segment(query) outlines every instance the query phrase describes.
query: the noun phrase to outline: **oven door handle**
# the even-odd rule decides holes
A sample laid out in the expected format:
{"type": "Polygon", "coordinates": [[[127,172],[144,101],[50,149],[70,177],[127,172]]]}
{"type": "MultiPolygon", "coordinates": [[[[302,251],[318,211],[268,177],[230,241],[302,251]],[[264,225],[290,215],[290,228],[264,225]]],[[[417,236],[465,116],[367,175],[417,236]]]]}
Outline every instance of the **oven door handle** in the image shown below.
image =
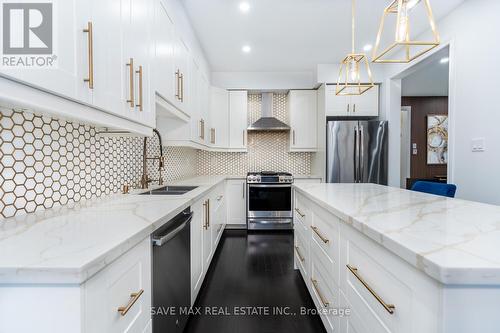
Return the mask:
{"type": "Polygon", "coordinates": [[[292,187],[292,184],[248,184],[249,187],[256,187],[267,188],[272,187],[277,188],[275,187],[282,188],[292,187]]]}

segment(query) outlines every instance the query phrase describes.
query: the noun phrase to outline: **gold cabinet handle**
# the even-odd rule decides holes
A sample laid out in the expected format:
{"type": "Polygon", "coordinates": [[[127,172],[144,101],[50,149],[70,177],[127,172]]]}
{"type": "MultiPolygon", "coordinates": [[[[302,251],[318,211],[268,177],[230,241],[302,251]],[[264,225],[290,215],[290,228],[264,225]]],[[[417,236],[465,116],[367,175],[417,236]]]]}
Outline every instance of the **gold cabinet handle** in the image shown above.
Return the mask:
{"type": "Polygon", "coordinates": [[[210,201],[208,198],[203,205],[205,208],[205,222],[204,227],[206,231],[209,227],[210,225],[210,201]]]}
{"type": "Polygon", "coordinates": [[[176,77],[176,92],[175,96],[179,101],[180,99],[180,71],[178,68],[175,73],[176,77]]]}
{"type": "Polygon", "coordinates": [[[293,145],[297,144],[296,143],[295,130],[292,130],[293,145]]]}
{"type": "Polygon", "coordinates": [[[318,294],[320,298],[321,302],[322,303],[324,307],[328,307],[330,303],[329,302],[322,294],[319,289],[318,285],[318,281],[314,279],[311,279],[311,281],[313,285],[314,288],[318,294]]]}
{"type": "Polygon", "coordinates": [[[84,31],[83,32],[88,34],[88,77],[83,80],[88,83],[89,89],[93,89],[94,87],[94,69],[93,48],[93,25],[92,21],[87,23],[87,28],[82,30],[84,31]]]}
{"type": "Polygon", "coordinates": [[[243,136],[243,147],[245,144],[245,130],[244,129],[242,134],[243,136]]]}
{"type": "Polygon", "coordinates": [[[180,101],[183,102],[184,102],[184,74],[180,74],[180,101]]]}
{"type": "Polygon", "coordinates": [[[215,144],[216,142],[216,137],[215,139],[216,134],[216,130],[215,128],[211,128],[211,140],[210,140],[212,144],[215,144]]]}
{"type": "Polygon", "coordinates": [[[136,107],[139,107],[139,111],[143,111],[143,67],[139,65],[139,69],[135,72],[139,75],[139,104],[136,105],[136,107]]]}
{"type": "Polygon", "coordinates": [[[203,203],[205,214],[205,221],[203,227],[206,231],[208,228],[207,219],[208,213],[207,209],[208,203],[208,201],[206,201],[203,203]]]}
{"type": "Polygon", "coordinates": [[[295,210],[303,219],[306,215],[301,212],[299,208],[295,208],[295,210]]]}
{"type": "Polygon", "coordinates": [[[305,259],[301,254],[298,246],[295,246],[295,250],[301,262],[304,262],[305,260],[305,259]]]}
{"type": "Polygon", "coordinates": [[[203,141],[205,137],[205,123],[203,119],[201,119],[200,122],[200,137],[203,141]]]}
{"type": "Polygon", "coordinates": [[[207,228],[210,227],[210,199],[207,199],[207,228]]]}
{"type": "Polygon", "coordinates": [[[135,102],[134,79],[134,60],[135,59],[131,58],[129,59],[129,63],[125,64],[129,67],[130,83],[129,87],[130,89],[130,97],[127,101],[127,103],[130,103],[130,107],[134,108],[135,106],[135,102]]]}
{"type": "Polygon", "coordinates": [[[328,239],[322,235],[319,231],[317,227],[312,227],[313,230],[324,243],[327,244],[329,243],[329,239],[328,239]]]}
{"type": "Polygon", "coordinates": [[[357,112],[356,111],[356,104],[354,104],[353,107],[353,113],[357,112]]]}
{"type": "Polygon", "coordinates": [[[394,314],[395,309],[395,305],[391,304],[387,304],[368,284],[359,274],[357,268],[350,265],[346,265],[346,266],[350,271],[359,281],[372,295],[384,308],[390,315],[394,314]]]}
{"type": "Polygon", "coordinates": [[[350,104],[348,104],[347,107],[347,113],[351,112],[350,111],[350,104]]]}
{"type": "Polygon", "coordinates": [[[142,288],[139,292],[130,294],[130,300],[128,304],[124,307],[120,307],[118,308],[118,312],[120,312],[121,316],[125,316],[129,311],[132,307],[142,295],[144,292],[144,290],[142,288]]]}

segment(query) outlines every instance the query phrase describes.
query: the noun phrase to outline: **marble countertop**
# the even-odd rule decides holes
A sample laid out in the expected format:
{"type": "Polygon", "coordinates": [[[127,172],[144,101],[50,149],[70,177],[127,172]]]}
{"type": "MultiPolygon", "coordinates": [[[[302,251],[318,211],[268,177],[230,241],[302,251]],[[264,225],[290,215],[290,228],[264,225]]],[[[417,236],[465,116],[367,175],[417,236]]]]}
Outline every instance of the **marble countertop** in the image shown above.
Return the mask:
{"type": "Polygon", "coordinates": [[[191,205],[218,184],[225,180],[226,176],[201,176],[167,184],[200,186],[198,188],[181,196],[126,195],[118,194],[51,209],[36,213],[0,220],[0,284],[5,283],[23,284],[29,283],[68,284],[80,284],[137,244],[173,217],[191,205]]]}
{"type": "Polygon", "coordinates": [[[296,184],[295,189],[307,197],[351,225],[362,233],[436,280],[446,285],[500,285],[500,207],[468,201],[447,198],[372,184],[296,184]]]}

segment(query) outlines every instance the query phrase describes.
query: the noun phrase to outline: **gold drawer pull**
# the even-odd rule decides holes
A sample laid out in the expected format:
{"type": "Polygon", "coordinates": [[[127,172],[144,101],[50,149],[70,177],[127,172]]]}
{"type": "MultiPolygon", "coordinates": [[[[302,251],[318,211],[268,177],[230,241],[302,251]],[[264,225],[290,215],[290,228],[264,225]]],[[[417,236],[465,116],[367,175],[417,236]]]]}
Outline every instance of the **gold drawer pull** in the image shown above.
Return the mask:
{"type": "Polygon", "coordinates": [[[346,265],[347,267],[351,272],[376,299],[385,309],[388,313],[393,314],[394,314],[395,306],[396,305],[390,304],[385,303],[383,300],[367,283],[358,273],[358,269],[350,265],[346,265]]]}
{"type": "Polygon", "coordinates": [[[313,230],[324,243],[327,244],[329,243],[329,239],[325,238],[319,231],[317,227],[312,227],[313,230]]]}
{"type": "Polygon", "coordinates": [[[295,249],[298,256],[301,262],[304,262],[305,260],[305,259],[301,254],[299,250],[299,247],[297,246],[295,246],[295,249]]]}
{"type": "Polygon", "coordinates": [[[135,106],[139,108],[139,111],[143,111],[143,67],[139,65],[139,69],[135,73],[139,75],[139,104],[138,104],[135,106]]]}
{"type": "Polygon", "coordinates": [[[295,208],[295,210],[303,219],[306,215],[302,213],[299,209],[300,208],[295,208]]]}
{"type": "Polygon", "coordinates": [[[88,34],[88,77],[84,79],[84,82],[88,83],[89,89],[93,89],[94,87],[94,68],[93,35],[93,25],[92,21],[87,23],[87,28],[83,29],[83,32],[88,34]]]}
{"type": "Polygon", "coordinates": [[[131,58],[129,59],[129,63],[125,64],[129,67],[129,74],[130,78],[129,91],[130,97],[127,101],[127,103],[130,103],[130,107],[133,108],[135,107],[135,100],[134,77],[134,60],[135,59],[131,58]]]}
{"type": "Polygon", "coordinates": [[[318,281],[314,279],[311,279],[311,281],[313,285],[314,288],[318,294],[320,298],[321,302],[322,303],[324,307],[328,307],[330,303],[329,302],[329,301],[325,299],[325,298],[321,293],[318,286],[318,281]]]}
{"type": "Polygon", "coordinates": [[[142,288],[139,292],[135,293],[131,293],[130,296],[131,297],[129,303],[124,307],[120,307],[118,308],[118,312],[120,312],[121,316],[125,316],[128,312],[141,296],[144,292],[144,291],[142,288]]]}

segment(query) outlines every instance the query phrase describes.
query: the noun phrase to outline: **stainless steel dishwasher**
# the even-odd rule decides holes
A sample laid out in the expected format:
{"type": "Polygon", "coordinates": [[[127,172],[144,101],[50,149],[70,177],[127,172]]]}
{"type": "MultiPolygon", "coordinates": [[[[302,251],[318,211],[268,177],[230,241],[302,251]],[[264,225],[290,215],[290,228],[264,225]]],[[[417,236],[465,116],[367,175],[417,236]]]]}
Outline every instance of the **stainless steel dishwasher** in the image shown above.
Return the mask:
{"type": "Polygon", "coordinates": [[[190,308],[190,223],[192,219],[193,213],[187,208],[155,232],[152,236],[153,254],[152,277],[153,329],[153,333],[176,332],[182,332],[186,326],[188,315],[180,311],[190,308]]]}

